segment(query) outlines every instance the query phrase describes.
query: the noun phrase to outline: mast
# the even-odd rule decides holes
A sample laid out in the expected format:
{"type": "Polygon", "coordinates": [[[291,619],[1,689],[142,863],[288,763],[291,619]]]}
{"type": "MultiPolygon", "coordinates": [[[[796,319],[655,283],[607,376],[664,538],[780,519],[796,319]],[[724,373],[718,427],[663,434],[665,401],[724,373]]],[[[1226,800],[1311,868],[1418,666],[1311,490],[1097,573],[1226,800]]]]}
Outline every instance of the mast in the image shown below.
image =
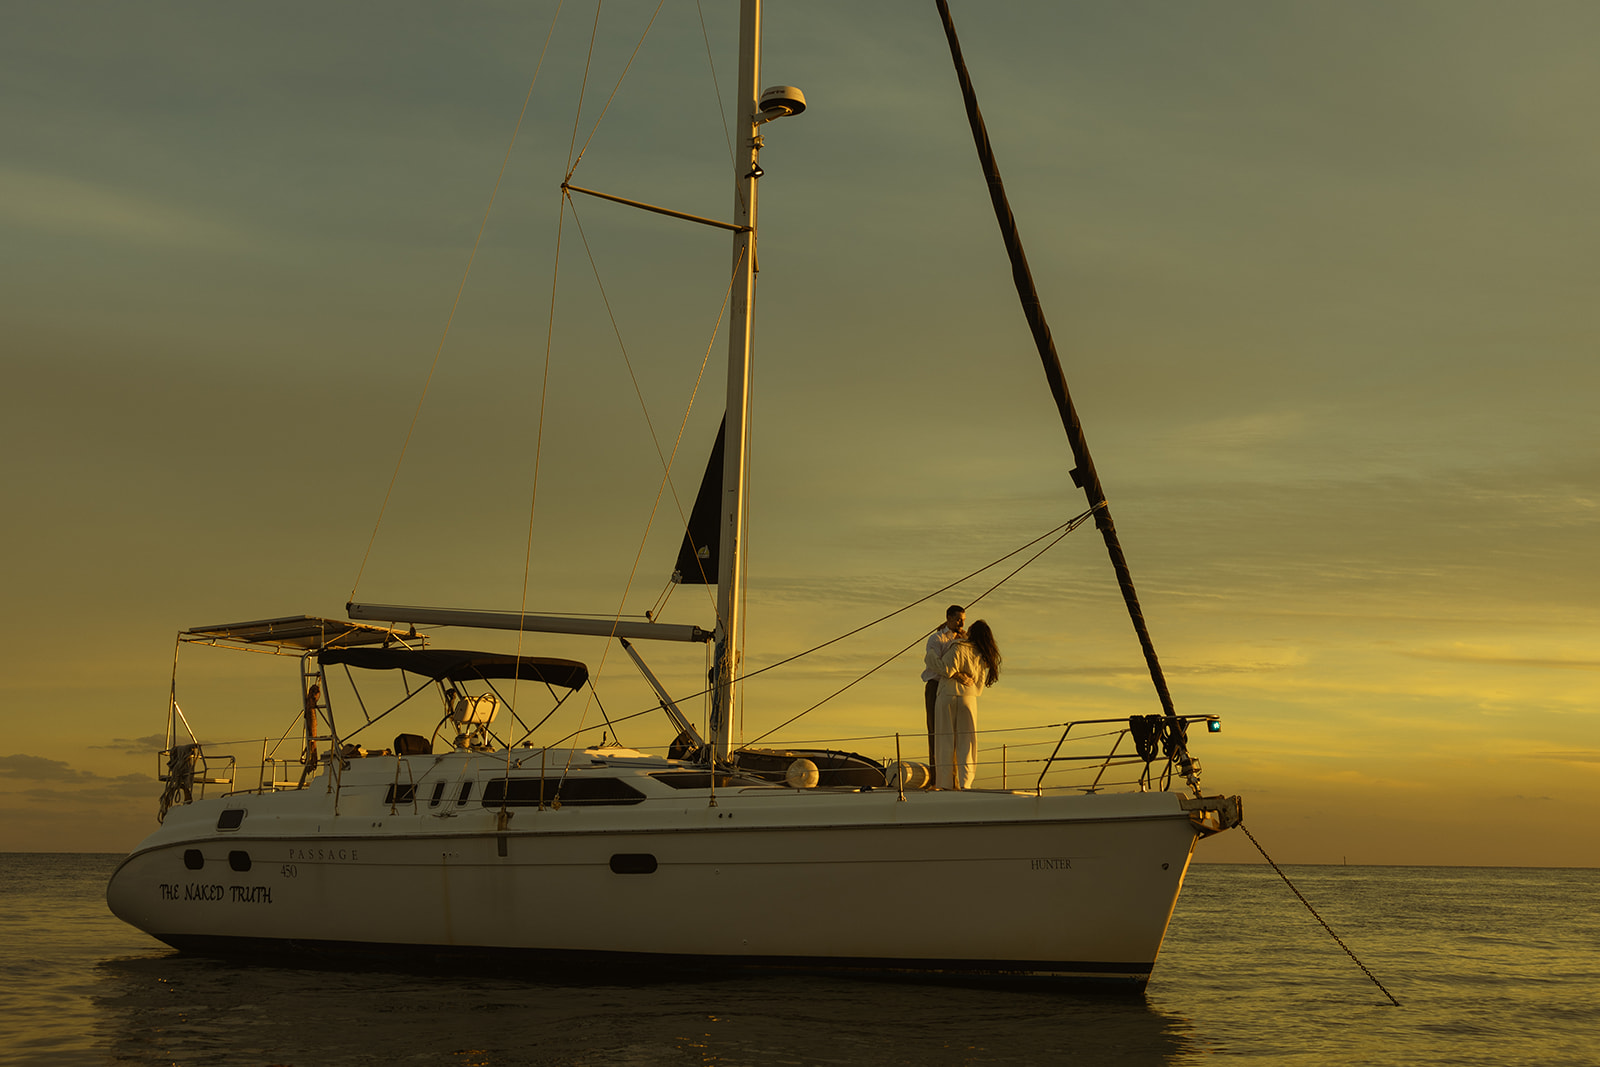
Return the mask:
{"type": "Polygon", "coordinates": [[[720,760],[728,757],[739,659],[739,630],[743,583],[745,494],[747,470],[751,325],[755,270],[757,181],[761,173],[757,160],[761,144],[758,101],[761,0],[741,0],[739,73],[736,87],[738,143],[734,155],[734,223],[738,226],[732,244],[732,283],[726,411],[726,433],[723,474],[712,706],[709,728],[712,759],[720,760]]]}

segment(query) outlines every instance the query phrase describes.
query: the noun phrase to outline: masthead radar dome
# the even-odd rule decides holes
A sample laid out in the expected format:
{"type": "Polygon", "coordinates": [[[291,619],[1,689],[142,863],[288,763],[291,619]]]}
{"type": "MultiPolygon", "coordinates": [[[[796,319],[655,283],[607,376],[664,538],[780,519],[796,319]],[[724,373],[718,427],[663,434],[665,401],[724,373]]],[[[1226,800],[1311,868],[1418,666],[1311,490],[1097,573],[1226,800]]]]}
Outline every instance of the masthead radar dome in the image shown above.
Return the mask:
{"type": "Polygon", "coordinates": [[[763,119],[768,120],[801,113],[806,109],[805,97],[801,90],[792,86],[777,86],[765,90],[759,98],[758,109],[763,119]]]}

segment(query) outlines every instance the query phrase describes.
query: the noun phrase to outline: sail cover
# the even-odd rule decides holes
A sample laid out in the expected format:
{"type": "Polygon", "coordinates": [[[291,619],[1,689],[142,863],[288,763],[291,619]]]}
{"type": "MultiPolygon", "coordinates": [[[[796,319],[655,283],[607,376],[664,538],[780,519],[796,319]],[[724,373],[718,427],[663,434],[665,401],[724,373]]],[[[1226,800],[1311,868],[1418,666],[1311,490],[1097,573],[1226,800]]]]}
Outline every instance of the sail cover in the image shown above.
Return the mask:
{"type": "Polygon", "coordinates": [[[317,657],[322,665],[341,664],[363,669],[400,669],[435,680],[456,683],[475,680],[520,678],[572,689],[582,686],[588,678],[586,665],[582,662],[563,659],[516,656],[475,651],[431,649],[424,650],[402,649],[336,648],[323,650],[317,657]]]}
{"type": "Polygon", "coordinates": [[[715,585],[718,577],[721,510],[721,499],[726,417],[719,428],[691,514],[675,567],[674,580],[682,584],[715,585]]]}

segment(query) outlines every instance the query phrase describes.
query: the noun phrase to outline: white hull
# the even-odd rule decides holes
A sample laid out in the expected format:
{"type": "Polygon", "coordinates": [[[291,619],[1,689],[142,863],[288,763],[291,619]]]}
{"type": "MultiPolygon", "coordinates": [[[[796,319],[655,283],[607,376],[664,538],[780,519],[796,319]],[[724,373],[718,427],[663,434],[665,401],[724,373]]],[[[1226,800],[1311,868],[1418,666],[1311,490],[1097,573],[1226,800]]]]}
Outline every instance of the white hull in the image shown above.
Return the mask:
{"type": "Polygon", "coordinates": [[[209,799],[173,808],[164,826],[121,865],[107,891],[116,915],[170,944],[190,948],[280,947],[287,953],[354,945],[646,956],[668,961],[1054,976],[1143,984],[1155,960],[1200,828],[1175,793],[1044,796],[1011,793],[858,791],[766,788],[708,791],[668,789],[647,775],[661,760],[629,772],[613,763],[571,775],[623,777],[647,795],[634,804],[516,808],[502,833],[498,805],[427,806],[432,782],[496,778],[504,762],[460,752],[435,763],[418,779],[417,803],[386,803],[397,760],[356,760],[336,796],[321,783],[304,790],[209,799]],[[236,830],[216,828],[226,810],[245,811],[236,830]]]}

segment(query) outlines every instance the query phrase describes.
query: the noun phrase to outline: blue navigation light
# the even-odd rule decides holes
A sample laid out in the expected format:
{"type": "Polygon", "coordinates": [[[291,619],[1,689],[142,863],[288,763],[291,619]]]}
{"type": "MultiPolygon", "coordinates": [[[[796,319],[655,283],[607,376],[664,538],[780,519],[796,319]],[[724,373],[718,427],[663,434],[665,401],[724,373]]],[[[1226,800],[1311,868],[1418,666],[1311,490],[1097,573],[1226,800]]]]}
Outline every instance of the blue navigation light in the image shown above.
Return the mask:
{"type": "Polygon", "coordinates": [[[1221,732],[1221,724],[1220,719],[1214,718],[1207,719],[1207,729],[1209,733],[1217,733],[1221,732]]]}

